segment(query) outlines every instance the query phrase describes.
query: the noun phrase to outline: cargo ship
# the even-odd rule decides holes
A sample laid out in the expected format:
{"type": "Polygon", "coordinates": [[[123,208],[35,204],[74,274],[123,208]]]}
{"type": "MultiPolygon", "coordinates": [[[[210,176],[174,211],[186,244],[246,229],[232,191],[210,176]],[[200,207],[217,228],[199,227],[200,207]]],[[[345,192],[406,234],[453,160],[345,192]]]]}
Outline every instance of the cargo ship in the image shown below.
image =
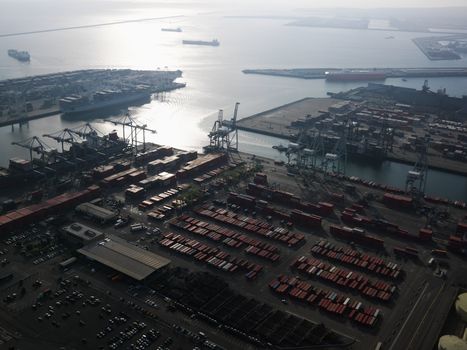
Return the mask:
{"type": "Polygon", "coordinates": [[[168,32],[182,32],[182,29],[179,27],[175,28],[161,28],[161,31],[168,32]]]}
{"type": "Polygon", "coordinates": [[[26,51],[20,51],[13,49],[9,49],[8,51],[8,55],[11,57],[16,59],[22,62],[29,62],[30,60],[30,54],[26,51]]]}
{"type": "Polygon", "coordinates": [[[178,27],[179,28],[161,28],[161,31],[166,32],[173,32],[180,33],[182,32],[182,28],[178,27]]]}
{"type": "Polygon", "coordinates": [[[59,107],[62,114],[74,114],[90,112],[94,111],[122,106],[128,106],[136,102],[147,100],[149,100],[151,96],[151,89],[147,86],[140,86],[133,89],[113,90],[102,90],[96,92],[90,96],[72,95],[65,97],[59,100],[59,107]]]}
{"type": "Polygon", "coordinates": [[[325,76],[327,81],[364,81],[385,80],[386,78],[386,73],[382,71],[375,71],[367,70],[369,71],[361,70],[344,70],[338,71],[325,72],[325,76]]]}
{"type": "Polygon", "coordinates": [[[183,43],[185,45],[193,45],[212,46],[219,46],[220,44],[218,40],[216,39],[211,40],[213,41],[208,41],[190,40],[183,40],[182,44],[183,43]]]}

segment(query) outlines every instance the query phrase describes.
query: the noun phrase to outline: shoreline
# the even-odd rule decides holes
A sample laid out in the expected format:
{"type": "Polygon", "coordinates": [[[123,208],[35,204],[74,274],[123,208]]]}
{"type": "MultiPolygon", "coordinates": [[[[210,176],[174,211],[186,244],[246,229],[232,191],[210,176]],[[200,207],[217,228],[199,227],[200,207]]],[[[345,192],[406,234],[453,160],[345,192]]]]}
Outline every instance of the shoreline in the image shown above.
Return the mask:
{"type": "MultiPolygon", "coordinates": [[[[267,131],[265,130],[248,127],[237,125],[238,129],[244,131],[277,138],[282,139],[285,141],[294,141],[293,137],[285,135],[267,131]]],[[[428,168],[430,169],[439,171],[455,175],[467,176],[467,169],[464,171],[444,167],[437,165],[430,164],[430,160],[428,163],[428,168]]],[[[381,160],[384,161],[389,161],[402,164],[409,165],[413,166],[415,162],[405,158],[401,158],[393,156],[388,155],[381,160]]],[[[254,115],[243,119],[251,118],[258,115],[254,115]]],[[[348,154],[349,158],[352,158],[352,154],[348,154]]],[[[258,114],[265,113],[262,112],[258,114]]]]}

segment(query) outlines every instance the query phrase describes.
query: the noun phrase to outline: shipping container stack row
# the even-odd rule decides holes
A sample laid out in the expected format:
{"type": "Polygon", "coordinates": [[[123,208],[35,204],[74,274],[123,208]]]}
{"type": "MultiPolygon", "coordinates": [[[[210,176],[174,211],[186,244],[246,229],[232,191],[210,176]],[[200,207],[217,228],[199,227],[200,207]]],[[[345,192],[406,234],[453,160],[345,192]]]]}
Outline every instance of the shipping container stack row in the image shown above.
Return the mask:
{"type": "Polygon", "coordinates": [[[215,224],[208,223],[186,215],[183,215],[171,220],[170,224],[180,229],[193,234],[199,235],[216,242],[220,242],[232,248],[238,248],[246,246],[245,252],[274,262],[280,259],[280,252],[278,248],[273,245],[251,238],[247,236],[219,226],[215,224]]]}
{"type": "Polygon", "coordinates": [[[179,170],[177,171],[176,175],[177,179],[187,179],[191,177],[197,177],[200,173],[208,171],[213,168],[222,166],[226,163],[228,159],[226,153],[211,153],[199,157],[196,159],[189,162],[179,170]]]}
{"type": "Polygon", "coordinates": [[[267,175],[259,172],[255,174],[253,182],[256,184],[264,186],[268,186],[268,184],[267,175]]]}
{"type": "Polygon", "coordinates": [[[255,209],[256,205],[256,198],[252,196],[238,193],[230,192],[227,201],[230,204],[235,204],[240,206],[241,207],[251,209],[255,209]]]}
{"type": "Polygon", "coordinates": [[[334,210],[334,205],[327,202],[320,202],[316,204],[305,201],[293,194],[282,190],[275,190],[260,184],[254,183],[249,183],[246,191],[248,195],[260,197],[287,206],[300,210],[308,214],[313,214],[321,216],[328,216],[332,214],[334,210]]]}
{"type": "Polygon", "coordinates": [[[259,199],[253,196],[245,194],[230,192],[227,201],[230,204],[234,204],[246,209],[255,210],[260,213],[264,215],[273,217],[290,222],[290,214],[279,210],[270,205],[267,201],[259,199]]]}
{"type": "Polygon", "coordinates": [[[234,257],[228,253],[217,248],[212,247],[195,240],[176,233],[163,233],[159,244],[163,247],[167,248],[180,254],[188,256],[197,261],[205,263],[222,271],[230,273],[239,272],[246,272],[245,277],[248,279],[254,279],[261,272],[263,268],[261,265],[250,262],[248,260],[234,257]]]}
{"type": "Polygon", "coordinates": [[[384,240],[378,238],[368,234],[363,231],[365,230],[355,228],[343,227],[334,225],[330,225],[330,233],[334,235],[347,241],[352,241],[363,244],[372,246],[378,248],[384,248],[384,240]]]}
{"type": "Polygon", "coordinates": [[[350,248],[336,245],[324,240],[323,240],[316,243],[311,249],[312,253],[341,263],[354,266],[374,274],[391,279],[396,280],[401,277],[403,270],[398,264],[385,260],[379,257],[360,252],[350,248]]]}
{"type": "Polygon", "coordinates": [[[366,180],[355,176],[346,176],[339,174],[329,174],[332,176],[337,177],[340,179],[349,181],[353,183],[357,183],[365,186],[371,188],[375,188],[386,191],[391,193],[400,194],[404,194],[405,192],[404,190],[396,187],[391,186],[384,184],[377,183],[373,181],[366,180]]]}
{"type": "Polygon", "coordinates": [[[131,169],[124,170],[104,178],[101,182],[102,185],[108,187],[116,187],[124,185],[129,183],[134,184],[146,178],[146,174],[145,171],[134,168],[129,168],[131,169]]]}
{"type": "Polygon", "coordinates": [[[296,246],[305,241],[304,235],[300,233],[292,233],[287,229],[273,226],[263,221],[243,215],[237,214],[231,211],[211,206],[204,206],[195,210],[197,214],[217,221],[226,224],[239,228],[251,233],[257,234],[266,238],[284,243],[290,247],[296,246]]]}
{"type": "Polygon", "coordinates": [[[129,161],[125,161],[123,160],[110,165],[104,165],[95,167],[92,171],[93,178],[96,180],[101,180],[114,174],[118,172],[121,172],[127,170],[131,168],[131,162],[129,161]]]}
{"type": "Polygon", "coordinates": [[[193,179],[193,182],[197,184],[200,184],[205,183],[205,182],[215,178],[221,174],[229,168],[228,166],[222,166],[218,168],[217,168],[199,176],[193,179]]]}
{"type": "MultiPolygon", "coordinates": [[[[173,214],[174,208],[175,210],[174,205],[170,205],[166,204],[168,205],[161,205],[149,212],[147,214],[148,219],[155,221],[161,221],[165,220],[173,214]]],[[[177,202],[175,199],[172,203],[177,202]]]]}
{"type": "Polygon", "coordinates": [[[415,249],[410,247],[397,247],[397,246],[393,248],[393,250],[396,255],[403,256],[415,259],[418,259],[418,250],[415,249]]]}
{"type": "Polygon", "coordinates": [[[301,225],[308,228],[321,228],[322,222],[322,217],[314,214],[309,214],[297,209],[295,209],[291,211],[291,221],[295,224],[301,225]]]}
{"type": "Polygon", "coordinates": [[[433,233],[431,229],[425,228],[421,228],[418,233],[418,235],[413,234],[406,230],[393,223],[389,222],[385,220],[372,220],[372,226],[376,229],[391,235],[406,239],[424,241],[431,241],[433,233]]]}
{"type": "Polygon", "coordinates": [[[345,195],[342,193],[332,192],[328,192],[328,196],[331,202],[332,202],[338,205],[343,205],[345,202],[345,195]]]}
{"type": "Polygon", "coordinates": [[[152,161],[168,156],[170,156],[174,154],[173,148],[168,146],[160,146],[160,147],[144,152],[138,153],[135,158],[135,163],[140,164],[145,164],[152,161]]]}
{"type": "Polygon", "coordinates": [[[357,208],[357,204],[353,204],[351,208],[345,208],[341,215],[341,219],[344,223],[349,224],[355,225],[361,227],[369,227],[372,225],[372,221],[369,217],[359,214],[363,211],[358,209],[360,207],[359,204],[357,208]]]}
{"type": "Polygon", "coordinates": [[[372,280],[354,271],[343,269],[314,258],[308,258],[305,256],[301,256],[294,261],[290,266],[307,275],[310,276],[327,281],[340,287],[359,292],[361,294],[380,301],[387,301],[392,298],[396,290],[396,286],[380,280],[372,280]]]}
{"type": "Polygon", "coordinates": [[[78,204],[89,201],[97,197],[100,192],[99,186],[93,185],[84,190],[76,192],[68,192],[52,198],[40,203],[31,205],[8,213],[4,215],[0,216],[0,232],[4,233],[10,231],[15,230],[25,225],[37,222],[46,218],[47,216],[54,215],[73,208],[78,204]]]}
{"type": "Polygon", "coordinates": [[[464,251],[467,247],[467,223],[461,222],[459,222],[457,226],[456,233],[457,234],[450,235],[448,242],[448,248],[453,251],[460,252],[464,251]]]}
{"type": "Polygon", "coordinates": [[[269,283],[269,288],[274,292],[282,296],[287,295],[292,298],[305,303],[311,306],[316,306],[325,311],[335,315],[343,316],[361,325],[369,327],[374,327],[382,316],[381,310],[374,307],[364,306],[363,303],[341,294],[314,286],[310,283],[302,280],[299,278],[285,275],[281,275],[269,283]]]}
{"type": "Polygon", "coordinates": [[[400,195],[389,193],[385,193],[383,197],[383,203],[388,206],[397,209],[405,209],[412,208],[413,204],[413,200],[411,197],[400,195]]]}
{"type": "Polygon", "coordinates": [[[145,210],[150,209],[156,205],[163,204],[161,203],[177,195],[180,191],[180,189],[176,188],[171,188],[154,196],[143,201],[137,206],[141,210],[145,210]]]}

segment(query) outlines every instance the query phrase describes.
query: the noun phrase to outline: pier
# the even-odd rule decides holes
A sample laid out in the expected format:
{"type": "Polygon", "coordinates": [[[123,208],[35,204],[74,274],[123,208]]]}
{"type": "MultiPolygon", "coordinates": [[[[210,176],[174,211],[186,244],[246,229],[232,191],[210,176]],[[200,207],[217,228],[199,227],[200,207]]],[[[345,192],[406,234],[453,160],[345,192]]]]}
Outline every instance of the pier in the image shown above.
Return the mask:
{"type": "MultiPolygon", "coordinates": [[[[304,79],[326,79],[327,72],[332,73],[349,73],[368,72],[383,73],[385,78],[419,78],[442,77],[467,77],[467,67],[442,67],[440,68],[343,68],[307,68],[285,69],[248,69],[241,71],[245,74],[255,74],[304,79]]],[[[359,80],[364,80],[366,79],[359,78],[359,80]]]]}

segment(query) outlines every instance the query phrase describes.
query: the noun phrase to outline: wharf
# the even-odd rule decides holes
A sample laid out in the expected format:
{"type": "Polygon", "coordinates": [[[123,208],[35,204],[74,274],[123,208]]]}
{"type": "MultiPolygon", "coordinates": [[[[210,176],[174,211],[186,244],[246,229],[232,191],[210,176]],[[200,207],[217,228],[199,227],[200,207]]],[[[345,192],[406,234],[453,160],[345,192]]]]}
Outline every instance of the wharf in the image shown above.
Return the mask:
{"type": "Polygon", "coordinates": [[[240,130],[244,130],[281,138],[292,139],[296,138],[298,130],[289,126],[290,124],[299,120],[307,116],[310,118],[317,118],[330,107],[340,102],[340,100],[332,98],[305,98],[300,100],[271,109],[242,119],[237,122],[237,125],[240,130]]]}
{"type": "Polygon", "coordinates": [[[11,116],[9,115],[5,115],[0,117],[0,127],[15,124],[23,124],[31,120],[38,119],[49,116],[55,115],[60,113],[60,110],[57,104],[54,104],[52,107],[44,109],[27,112],[23,115],[15,115],[11,116]]]}
{"type": "Polygon", "coordinates": [[[360,72],[358,71],[385,73],[385,78],[416,78],[443,77],[463,77],[467,76],[467,67],[441,67],[439,68],[306,68],[284,69],[248,69],[241,71],[245,74],[253,74],[273,76],[306,79],[326,79],[326,72],[330,72],[334,73],[339,72],[360,72]]]}
{"type": "Polygon", "coordinates": [[[174,82],[183,75],[181,71],[155,71],[120,69],[90,69],[64,72],[4,80],[0,82],[0,126],[18,123],[22,123],[35,119],[59,113],[58,100],[68,96],[90,96],[101,91],[132,91],[138,89],[145,89],[149,95],[165,92],[184,87],[184,83],[174,82]]]}
{"type": "MultiPolygon", "coordinates": [[[[293,142],[296,142],[299,134],[304,125],[312,125],[316,122],[325,120],[333,117],[334,112],[338,113],[349,101],[340,99],[347,96],[339,96],[339,98],[306,98],[283,105],[242,119],[237,122],[237,127],[241,130],[279,138],[293,142]]],[[[460,175],[467,175],[467,168],[464,162],[457,160],[444,157],[442,153],[430,147],[427,155],[429,168],[460,175]]],[[[370,154],[355,154],[358,159],[364,158],[368,161],[392,161],[412,165],[418,161],[418,154],[414,152],[406,150],[396,145],[392,150],[388,150],[386,154],[382,154],[376,158],[370,154]]],[[[413,131],[421,135],[424,129],[418,129],[413,131]]],[[[406,138],[400,138],[398,142],[402,143],[406,138]]],[[[349,153],[349,157],[353,157],[354,153],[349,153]]]]}

